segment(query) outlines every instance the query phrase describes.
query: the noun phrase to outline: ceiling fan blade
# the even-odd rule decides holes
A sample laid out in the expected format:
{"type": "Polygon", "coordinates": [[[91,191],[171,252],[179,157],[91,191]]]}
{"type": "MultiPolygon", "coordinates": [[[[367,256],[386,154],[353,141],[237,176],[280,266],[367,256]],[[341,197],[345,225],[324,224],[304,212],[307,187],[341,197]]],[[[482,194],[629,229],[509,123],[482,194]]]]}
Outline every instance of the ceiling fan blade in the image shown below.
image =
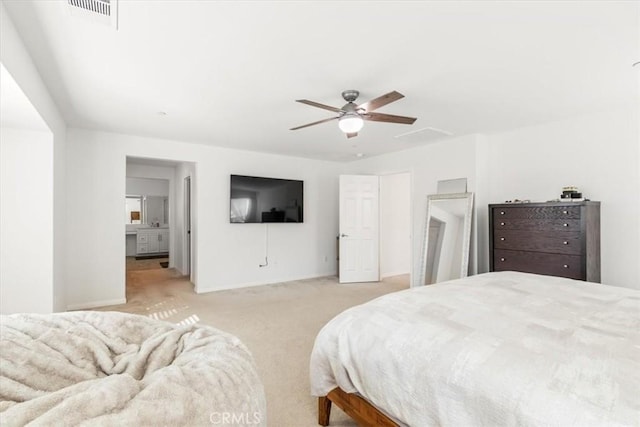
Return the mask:
{"type": "Polygon", "coordinates": [[[304,99],[300,99],[302,100],[296,100],[296,102],[298,102],[312,106],[319,108],[320,108],[334,112],[339,113],[340,113],[342,109],[322,104],[312,101],[304,99]]]}
{"type": "Polygon", "coordinates": [[[364,109],[366,112],[370,112],[390,103],[399,100],[405,96],[396,91],[393,91],[386,94],[362,104],[361,104],[356,108],[360,109],[364,109]]]}
{"type": "Polygon", "coordinates": [[[355,137],[359,134],[356,132],[352,133],[346,133],[347,138],[350,138],[355,137]]]}
{"type": "Polygon", "coordinates": [[[412,124],[418,119],[416,118],[380,113],[369,113],[361,115],[364,120],[391,123],[408,124],[412,124]]]}
{"type": "Polygon", "coordinates": [[[296,130],[307,127],[323,123],[338,119],[338,117],[333,117],[331,118],[325,119],[310,123],[296,127],[289,129],[292,130],[296,130]]]}

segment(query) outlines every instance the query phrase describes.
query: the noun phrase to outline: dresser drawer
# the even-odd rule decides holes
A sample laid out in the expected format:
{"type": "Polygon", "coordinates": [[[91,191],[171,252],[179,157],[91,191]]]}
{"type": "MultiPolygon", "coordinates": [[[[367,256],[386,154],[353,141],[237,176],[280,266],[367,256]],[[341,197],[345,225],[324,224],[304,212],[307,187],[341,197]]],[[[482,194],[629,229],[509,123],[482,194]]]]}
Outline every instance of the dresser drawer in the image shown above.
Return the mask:
{"type": "Polygon", "coordinates": [[[507,207],[499,207],[493,208],[494,219],[506,218],[511,219],[580,219],[581,213],[580,206],[554,206],[532,207],[524,207],[511,206],[507,207]]]}
{"type": "Polygon", "coordinates": [[[145,244],[138,244],[137,247],[137,253],[139,254],[148,253],[149,251],[148,244],[144,243],[145,244]]]}
{"type": "Polygon", "coordinates": [[[555,202],[496,204],[489,204],[490,232],[490,271],[499,271],[510,270],[557,276],[596,282],[600,282],[600,203],[593,201],[555,202]]]}
{"type": "Polygon", "coordinates": [[[586,275],[583,269],[582,263],[583,257],[574,255],[551,254],[538,252],[517,251],[497,249],[494,252],[493,265],[493,271],[516,271],[555,276],[584,280],[586,275]]]}
{"type": "Polygon", "coordinates": [[[137,242],[140,243],[148,243],[148,234],[144,233],[138,233],[137,236],[137,242]]]}
{"type": "Polygon", "coordinates": [[[566,232],[571,231],[580,231],[580,220],[572,219],[565,220],[559,219],[520,219],[498,218],[494,216],[494,230],[511,230],[534,231],[538,230],[566,232]]]}
{"type": "Polygon", "coordinates": [[[556,232],[538,231],[504,230],[494,229],[494,249],[502,249],[528,251],[542,252],[573,255],[581,255],[583,252],[580,236],[580,232],[568,232],[560,233],[556,232]]]}

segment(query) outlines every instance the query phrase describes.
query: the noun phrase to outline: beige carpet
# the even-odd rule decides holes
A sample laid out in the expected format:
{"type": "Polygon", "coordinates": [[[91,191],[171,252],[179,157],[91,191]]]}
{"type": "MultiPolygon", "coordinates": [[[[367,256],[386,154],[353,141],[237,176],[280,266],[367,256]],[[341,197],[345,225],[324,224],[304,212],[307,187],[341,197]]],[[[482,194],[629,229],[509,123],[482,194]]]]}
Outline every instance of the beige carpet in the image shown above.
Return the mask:
{"type": "MultiPolygon", "coordinates": [[[[252,352],[265,387],[268,405],[268,426],[317,426],[317,400],[309,395],[309,359],[315,336],[324,324],[334,316],[345,309],[372,299],[383,294],[408,288],[408,276],[399,276],[376,283],[339,284],[335,277],[313,279],[197,295],[188,280],[178,276],[173,269],[131,270],[127,272],[127,304],[101,308],[97,310],[112,310],[146,315],[155,318],[176,323],[198,323],[210,325],[238,336],[252,352]]],[[[339,408],[333,408],[331,419],[331,426],[356,426],[339,408]]]]}

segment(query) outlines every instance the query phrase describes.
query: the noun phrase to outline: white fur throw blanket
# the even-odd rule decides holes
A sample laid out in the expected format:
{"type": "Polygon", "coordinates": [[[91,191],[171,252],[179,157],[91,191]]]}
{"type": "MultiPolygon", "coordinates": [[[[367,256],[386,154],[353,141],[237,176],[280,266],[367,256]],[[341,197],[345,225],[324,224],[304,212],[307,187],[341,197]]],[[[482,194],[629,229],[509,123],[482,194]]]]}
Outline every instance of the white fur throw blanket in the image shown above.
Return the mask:
{"type": "Polygon", "coordinates": [[[173,425],[195,426],[200,425],[266,425],[266,405],[263,387],[258,377],[252,356],[238,338],[206,326],[179,326],[135,315],[111,312],[74,312],[49,315],[23,314],[0,316],[0,424],[9,426],[20,425],[173,425]]]}

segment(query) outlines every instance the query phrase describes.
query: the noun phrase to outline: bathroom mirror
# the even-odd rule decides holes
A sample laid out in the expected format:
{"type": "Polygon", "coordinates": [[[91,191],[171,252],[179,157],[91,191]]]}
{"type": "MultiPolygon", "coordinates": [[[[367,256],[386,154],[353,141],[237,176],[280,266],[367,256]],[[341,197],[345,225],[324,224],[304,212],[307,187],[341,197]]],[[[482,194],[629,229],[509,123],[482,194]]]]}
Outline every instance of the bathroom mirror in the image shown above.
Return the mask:
{"type": "Polygon", "coordinates": [[[418,283],[426,285],[459,278],[467,276],[468,270],[473,202],[473,193],[430,194],[427,198],[427,205],[424,242],[423,242],[421,275],[418,283]]]}
{"type": "Polygon", "coordinates": [[[143,214],[145,224],[156,224],[163,225],[168,224],[168,197],[164,196],[144,196],[143,200],[144,200],[143,214]]]}
{"type": "Polygon", "coordinates": [[[127,195],[125,199],[125,224],[141,224],[146,225],[159,224],[160,226],[168,224],[169,220],[169,215],[168,196],[131,195],[127,195]]]}

